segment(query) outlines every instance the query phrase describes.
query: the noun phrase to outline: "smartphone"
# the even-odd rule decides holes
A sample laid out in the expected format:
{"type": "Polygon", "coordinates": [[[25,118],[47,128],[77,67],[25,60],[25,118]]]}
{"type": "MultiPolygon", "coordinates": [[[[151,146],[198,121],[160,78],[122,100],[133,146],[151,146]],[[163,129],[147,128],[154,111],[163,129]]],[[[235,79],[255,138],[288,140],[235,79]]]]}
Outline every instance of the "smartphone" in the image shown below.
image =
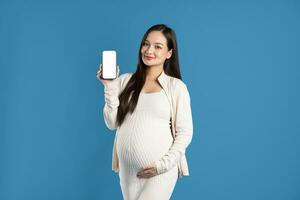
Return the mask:
{"type": "Polygon", "coordinates": [[[116,51],[114,50],[103,50],[102,53],[102,78],[105,79],[113,79],[117,78],[117,70],[116,55],[116,51]]]}

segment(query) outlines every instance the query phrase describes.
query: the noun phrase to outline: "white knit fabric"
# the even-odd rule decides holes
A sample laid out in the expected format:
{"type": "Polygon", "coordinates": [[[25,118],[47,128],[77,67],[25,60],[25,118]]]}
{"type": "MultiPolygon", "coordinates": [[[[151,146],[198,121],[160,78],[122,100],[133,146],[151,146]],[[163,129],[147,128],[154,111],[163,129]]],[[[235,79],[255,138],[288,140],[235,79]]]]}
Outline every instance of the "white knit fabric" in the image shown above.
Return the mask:
{"type": "MultiPolygon", "coordinates": [[[[184,176],[189,176],[189,170],[186,155],[186,149],[191,142],[193,134],[193,127],[191,107],[190,96],[186,85],[182,80],[169,76],[162,71],[162,72],[157,79],[164,91],[168,99],[171,113],[171,127],[174,140],[172,146],[169,150],[160,160],[156,160],[155,163],[159,174],[167,172],[177,164],[180,179],[184,176]]],[[[128,82],[132,77],[133,73],[126,73],[121,75],[116,79],[108,83],[104,84],[104,88],[105,104],[103,109],[103,113],[105,124],[111,131],[119,128],[117,125],[117,117],[119,102],[118,96],[126,86],[128,82]]],[[[119,161],[116,149],[116,136],[114,140],[112,155],[112,170],[115,172],[119,172],[119,161]]]]}
{"type": "Polygon", "coordinates": [[[166,172],[148,179],[137,178],[136,174],[146,166],[162,158],[169,150],[172,145],[173,141],[170,125],[170,116],[171,118],[170,108],[167,97],[164,91],[162,89],[160,92],[148,93],[140,93],[139,99],[135,110],[132,114],[128,113],[123,123],[119,128],[116,134],[117,134],[116,147],[119,160],[119,165],[120,169],[119,174],[121,188],[123,196],[125,200],[166,200],[170,199],[172,193],[178,178],[178,167],[176,162],[172,163],[173,167],[166,172]]]}

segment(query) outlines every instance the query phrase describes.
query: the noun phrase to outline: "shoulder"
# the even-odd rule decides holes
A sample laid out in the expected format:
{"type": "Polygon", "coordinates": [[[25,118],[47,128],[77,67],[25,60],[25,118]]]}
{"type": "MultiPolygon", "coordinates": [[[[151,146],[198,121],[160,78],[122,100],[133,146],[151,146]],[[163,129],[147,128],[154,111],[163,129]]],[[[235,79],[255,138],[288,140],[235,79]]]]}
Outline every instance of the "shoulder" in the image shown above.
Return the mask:
{"type": "Polygon", "coordinates": [[[173,90],[177,93],[179,93],[185,90],[187,90],[187,86],[185,82],[182,80],[178,78],[169,76],[168,75],[170,83],[172,86],[173,90]]]}
{"type": "Polygon", "coordinates": [[[190,94],[186,83],[182,80],[178,78],[169,76],[169,78],[171,89],[172,97],[173,97],[175,101],[179,101],[179,99],[185,99],[185,100],[189,101],[190,97],[190,94]]]}
{"type": "Polygon", "coordinates": [[[131,77],[133,73],[128,72],[128,73],[121,74],[118,78],[121,80],[123,80],[131,77]]]}
{"type": "Polygon", "coordinates": [[[121,75],[118,77],[121,87],[125,84],[126,86],[126,84],[130,79],[133,74],[134,73],[129,72],[127,73],[125,73],[121,75]]]}

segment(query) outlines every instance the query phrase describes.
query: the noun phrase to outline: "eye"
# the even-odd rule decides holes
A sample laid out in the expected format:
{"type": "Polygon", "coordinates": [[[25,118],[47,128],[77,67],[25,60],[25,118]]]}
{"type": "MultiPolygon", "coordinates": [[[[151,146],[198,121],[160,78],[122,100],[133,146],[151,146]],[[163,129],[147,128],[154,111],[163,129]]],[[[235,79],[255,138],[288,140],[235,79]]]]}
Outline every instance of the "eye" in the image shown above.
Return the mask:
{"type": "Polygon", "coordinates": [[[156,46],[157,49],[161,49],[161,47],[160,46],[156,46]]]}
{"type": "Polygon", "coordinates": [[[142,45],[145,46],[147,46],[149,44],[145,42],[144,41],[142,45]]]}

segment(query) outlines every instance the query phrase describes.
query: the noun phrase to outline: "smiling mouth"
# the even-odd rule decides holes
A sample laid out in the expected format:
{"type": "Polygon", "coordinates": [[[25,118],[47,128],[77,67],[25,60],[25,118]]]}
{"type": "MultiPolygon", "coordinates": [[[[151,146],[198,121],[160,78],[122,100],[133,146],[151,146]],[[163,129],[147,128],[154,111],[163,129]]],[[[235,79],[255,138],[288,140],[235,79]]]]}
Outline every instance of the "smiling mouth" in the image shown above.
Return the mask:
{"type": "Polygon", "coordinates": [[[144,56],[147,60],[151,60],[155,58],[154,57],[144,56]]]}

